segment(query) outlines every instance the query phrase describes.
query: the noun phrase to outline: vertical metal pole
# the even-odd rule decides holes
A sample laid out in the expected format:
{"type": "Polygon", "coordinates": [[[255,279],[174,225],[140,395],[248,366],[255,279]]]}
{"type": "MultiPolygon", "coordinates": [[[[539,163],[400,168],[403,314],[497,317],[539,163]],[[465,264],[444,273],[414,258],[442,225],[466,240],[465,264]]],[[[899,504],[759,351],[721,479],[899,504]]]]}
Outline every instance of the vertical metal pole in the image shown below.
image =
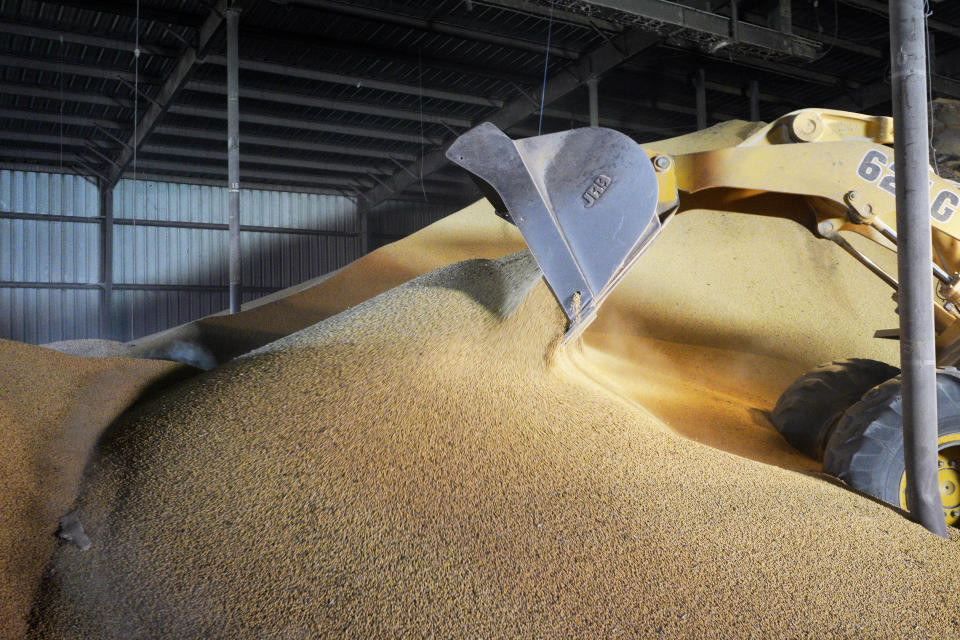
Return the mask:
{"type": "Polygon", "coordinates": [[[752,80],[749,84],[748,94],[749,98],[750,120],[757,123],[760,119],[760,111],[759,88],[758,81],[752,80]]]}
{"type": "Polygon", "coordinates": [[[359,197],[357,201],[358,211],[358,220],[360,244],[360,256],[366,255],[369,251],[370,238],[369,229],[369,209],[365,206],[360,205],[359,197]]]}
{"type": "Polygon", "coordinates": [[[896,203],[897,209],[900,335],[904,452],[907,483],[907,502],[912,518],[943,538],[947,535],[938,484],[936,369],[932,284],[931,280],[932,248],[929,193],[927,91],[925,40],[924,0],[889,0],[893,101],[895,124],[896,203]]]}
{"type": "Polygon", "coordinates": [[[698,130],[706,129],[707,125],[706,90],[705,83],[705,73],[703,69],[698,69],[695,82],[696,90],[696,98],[697,126],[698,130]]]}
{"type": "Polygon", "coordinates": [[[587,81],[589,100],[589,111],[590,127],[599,127],[598,100],[598,82],[596,77],[592,76],[587,81]]]}
{"type": "Polygon", "coordinates": [[[734,43],[739,43],[739,0],[730,0],[730,36],[734,43]]]}
{"type": "Polygon", "coordinates": [[[240,204],[239,151],[238,43],[239,9],[228,8],[226,14],[227,40],[227,97],[228,135],[228,199],[229,221],[229,293],[231,313],[238,313],[241,308],[240,204]]]}
{"type": "Polygon", "coordinates": [[[113,339],[112,314],[113,268],[114,213],[113,187],[101,180],[99,184],[99,214],[102,219],[100,227],[100,280],[101,284],[100,311],[100,338],[105,339],[113,339]]]}
{"type": "Polygon", "coordinates": [[[791,0],[779,0],[779,4],[777,14],[777,21],[776,28],[786,34],[792,33],[792,11],[791,0]]]}

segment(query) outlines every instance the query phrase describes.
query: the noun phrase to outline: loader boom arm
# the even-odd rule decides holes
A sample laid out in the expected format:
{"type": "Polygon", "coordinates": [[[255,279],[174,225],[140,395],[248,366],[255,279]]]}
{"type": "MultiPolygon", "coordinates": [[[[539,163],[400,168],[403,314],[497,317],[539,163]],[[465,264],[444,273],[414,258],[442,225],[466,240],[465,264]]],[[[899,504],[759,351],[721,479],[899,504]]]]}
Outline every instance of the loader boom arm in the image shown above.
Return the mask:
{"type": "MultiPolygon", "coordinates": [[[[458,139],[446,155],[472,173],[495,206],[517,224],[572,323],[567,340],[582,332],[605,297],[672,216],[697,208],[787,218],[798,222],[815,235],[835,242],[896,289],[897,281],[852,247],[838,232],[856,232],[894,251],[897,240],[892,118],[821,109],[805,109],[782,116],[735,146],[677,155],[659,152],[655,143],[644,150],[650,166],[637,162],[638,145],[612,130],[589,128],[513,141],[491,125],[481,125],[458,139]],[[495,149],[498,159],[483,155],[495,149]],[[645,193],[655,188],[655,199],[645,193]]],[[[940,365],[960,362],[960,186],[930,170],[931,223],[936,257],[930,273],[940,281],[936,318],[940,365]]]]}

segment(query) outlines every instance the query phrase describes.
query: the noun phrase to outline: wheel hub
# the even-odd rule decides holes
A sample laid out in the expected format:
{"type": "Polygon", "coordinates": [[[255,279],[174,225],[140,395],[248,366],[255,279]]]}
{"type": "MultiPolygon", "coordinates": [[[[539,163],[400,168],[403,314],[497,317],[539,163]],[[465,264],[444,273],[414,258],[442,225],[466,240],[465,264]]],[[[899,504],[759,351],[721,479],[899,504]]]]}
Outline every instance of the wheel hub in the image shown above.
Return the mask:
{"type": "MultiPolygon", "coordinates": [[[[946,524],[950,526],[960,527],[960,444],[955,436],[940,437],[938,456],[938,486],[946,524]]],[[[906,508],[906,474],[901,477],[900,494],[901,507],[906,508]]]]}
{"type": "Polygon", "coordinates": [[[938,476],[941,499],[947,525],[956,525],[960,520],[960,469],[957,462],[952,456],[960,454],[957,447],[949,447],[940,451],[938,455],[938,476]]]}

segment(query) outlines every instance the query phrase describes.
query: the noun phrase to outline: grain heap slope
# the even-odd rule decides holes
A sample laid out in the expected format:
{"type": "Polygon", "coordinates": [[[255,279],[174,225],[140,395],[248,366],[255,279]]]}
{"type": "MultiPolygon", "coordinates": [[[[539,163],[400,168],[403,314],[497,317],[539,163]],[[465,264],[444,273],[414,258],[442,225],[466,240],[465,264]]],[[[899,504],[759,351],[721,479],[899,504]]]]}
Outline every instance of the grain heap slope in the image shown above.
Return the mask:
{"type": "Polygon", "coordinates": [[[699,445],[672,433],[646,412],[580,376],[556,345],[564,330],[563,315],[525,253],[496,261],[470,261],[441,269],[181,385],[113,428],[78,506],[93,545],[89,552],[61,547],[42,593],[32,638],[127,638],[139,630],[155,638],[318,637],[657,637],[857,637],[922,638],[951,633],[960,590],[951,568],[959,559],[955,542],[935,539],[894,512],[825,482],[699,445]]]}
{"type": "Polygon", "coordinates": [[[0,638],[17,638],[24,632],[29,608],[43,569],[54,551],[59,518],[69,513],[76,498],[82,471],[102,430],[150,388],[167,384],[189,372],[184,365],[167,362],[120,359],[80,358],[17,342],[0,339],[0,515],[0,638]]]}

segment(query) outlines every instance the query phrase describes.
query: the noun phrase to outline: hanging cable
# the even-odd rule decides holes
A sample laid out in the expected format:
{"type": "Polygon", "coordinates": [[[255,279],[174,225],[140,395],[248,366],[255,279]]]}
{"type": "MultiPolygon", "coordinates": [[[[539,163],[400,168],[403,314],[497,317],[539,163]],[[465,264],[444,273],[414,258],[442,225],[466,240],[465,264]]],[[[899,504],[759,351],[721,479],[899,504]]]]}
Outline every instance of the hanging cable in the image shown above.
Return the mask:
{"type": "Polygon", "coordinates": [[[423,112],[423,102],[422,79],[423,72],[422,57],[422,49],[418,46],[418,73],[419,113],[420,137],[420,170],[419,174],[420,178],[421,190],[423,195],[424,201],[428,203],[427,195],[425,190],[423,169],[424,165],[424,135],[423,112]]]}
{"type": "MultiPolygon", "coordinates": [[[[930,44],[930,34],[928,20],[932,13],[928,0],[924,0],[924,28],[926,52],[928,100],[928,136],[930,155],[930,161],[936,174],[941,177],[937,155],[937,150],[933,142],[934,115],[931,77],[932,79],[933,62],[936,51],[930,44]]],[[[933,249],[939,265],[945,269],[949,268],[938,243],[934,240],[933,249]]]]}
{"type": "Polygon", "coordinates": [[[545,95],[549,62],[549,57],[551,44],[553,17],[554,1],[551,0],[548,27],[548,33],[544,68],[542,86],[541,101],[539,113],[538,131],[538,135],[541,135],[542,131],[543,114],[545,103],[545,95]]]}
{"type": "Polygon", "coordinates": [[[934,144],[933,138],[934,128],[934,114],[932,84],[931,80],[933,73],[933,63],[936,53],[935,49],[931,49],[930,40],[930,33],[928,24],[928,20],[932,13],[929,4],[929,0],[924,0],[924,28],[926,51],[928,104],[928,137],[930,153],[930,161],[933,166],[935,173],[940,176],[939,164],[937,157],[937,150],[934,144]]]}

